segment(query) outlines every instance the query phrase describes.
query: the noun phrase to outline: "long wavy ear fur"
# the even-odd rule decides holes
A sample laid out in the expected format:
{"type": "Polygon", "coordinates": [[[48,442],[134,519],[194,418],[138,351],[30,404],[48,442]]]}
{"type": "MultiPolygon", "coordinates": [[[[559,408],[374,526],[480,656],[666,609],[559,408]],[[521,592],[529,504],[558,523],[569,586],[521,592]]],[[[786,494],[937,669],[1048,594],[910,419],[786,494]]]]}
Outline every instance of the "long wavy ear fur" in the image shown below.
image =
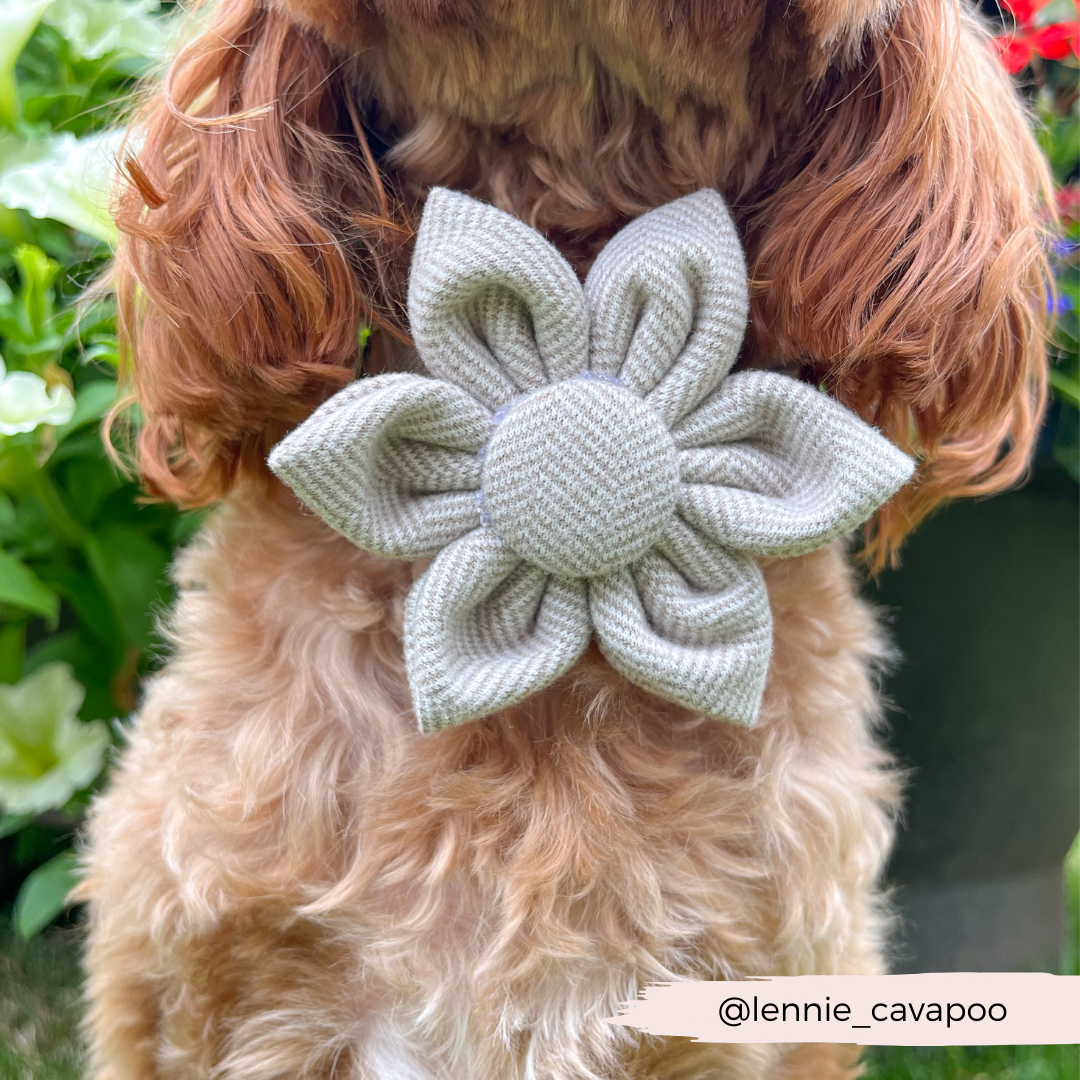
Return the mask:
{"type": "MultiPolygon", "coordinates": [[[[830,68],[806,105],[792,103],[790,128],[778,116],[771,163],[736,203],[754,283],[750,358],[795,364],[921,460],[919,478],[883,509],[869,531],[867,555],[873,566],[885,565],[908,530],[946,498],[995,492],[1016,482],[1026,469],[1045,398],[1045,271],[1040,214],[1049,178],[1016,96],[974,19],[954,0],[907,0],[887,27],[875,26],[861,58],[830,68]]],[[[152,493],[195,504],[222,496],[241,471],[259,474],[270,446],[354,374],[357,325],[366,320],[405,337],[402,298],[408,251],[408,218],[389,193],[351,107],[354,91],[322,39],[258,0],[229,0],[211,26],[183,50],[137,124],[143,143],[129,158],[118,218],[124,238],[116,266],[123,342],[147,419],[140,436],[141,469],[152,493]]],[[[716,182],[714,166],[682,170],[698,186],[716,182]]],[[[663,187],[649,203],[681,194],[663,187]]]]}
{"type": "Polygon", "coordinates": [[[810,117],[779,156],[777,170],[748,219],[746,236],[754,281],[752,316],[757,354],[794,362],[922,461],[919,478],[881,511],[868,536],[867,557],[875,568],[885,564],[906,532],[945,499],[998,492],[1025,474],[1047,391],[1044,346],[1047,273],[1042,250],[1041,194],[1050,190],[1046,168],[1009,81],[986,46],[983,30],[952,0],[904,3],[886,35],[870,44],[868,56],[847,73],[827,75],[810,117]]]}
{"type": "Polygon", "coordinates": [[[225,4],[214,22],[184,49],[134,125],[142,144],[128,149],[117,214],[122,241],[115,267],[123,348],[146,419],[140,433],[139,461],[149,491],[189,505],[221,497],[241,471],[259,473],[270,446],[354,374],[358,358],[357,331],[364,321],[405,337],[401,298],[403,271],[393,257],[409,237],[403,214],[388,194],[341,82],[339,67],[320,38],[255,0],[225,4]]]}

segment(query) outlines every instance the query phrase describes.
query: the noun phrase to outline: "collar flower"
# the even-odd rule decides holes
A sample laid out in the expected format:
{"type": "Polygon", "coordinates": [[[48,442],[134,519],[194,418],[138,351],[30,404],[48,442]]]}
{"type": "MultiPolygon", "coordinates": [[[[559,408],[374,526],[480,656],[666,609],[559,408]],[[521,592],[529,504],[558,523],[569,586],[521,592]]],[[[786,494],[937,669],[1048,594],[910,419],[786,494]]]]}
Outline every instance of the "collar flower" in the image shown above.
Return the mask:
{"type": "Polygon", "coordinates": [[[395,558],[435,558],[406,597],[404,655],[417,720],[425,733],[484,716],[531,696],[569,670],[594,636],[605,658],[624,676],[658,695],[713,717],[750,726],[757,718],[771,654],[772,623],[765,583],[754,557],[795,556],[819,547],[855,528],[909,479],[913,463],[878,433],[823,393],[784,375],[753,370],[729,376],[744,334],[748,307],[746,269],[736,231],[719,194],[706,189],[653,210],[626,226],[603,248],[583,286],[556,248],[523,222],[460,193],[435,188],[424,207],[410,273],[408,308],[416,349],[431,375],[391,374],[359,379],[329,400],[275,448],[268,461],[273,471],[334,529],[364,549],[395,558]]]}

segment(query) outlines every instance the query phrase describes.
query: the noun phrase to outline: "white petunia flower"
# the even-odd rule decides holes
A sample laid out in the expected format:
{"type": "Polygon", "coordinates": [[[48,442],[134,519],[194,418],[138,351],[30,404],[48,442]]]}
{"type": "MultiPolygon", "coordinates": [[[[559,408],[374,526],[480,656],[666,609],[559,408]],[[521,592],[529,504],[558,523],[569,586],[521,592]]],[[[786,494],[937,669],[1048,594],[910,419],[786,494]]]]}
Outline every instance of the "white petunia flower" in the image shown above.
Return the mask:
{"type": "Polygon", "coordinates": [[[66,664],[56,662],[44,666],[14,686],[0,686],[0,809],[12,814],[38,813],[63,807],[75,792],[89,785],[103,769],[105,752],[110,742],[107,726],[102,721],[82,722],[76,717],[86,692],[66,664]]]}
{"type": "Polygon", "coordinates": [[[50,389],[43,378],[31,372],[17,371],[8,373],[2,357],[0,357],[0,434],[7,435],[29,432],[43,424],[60,425],[67,423],[74,414],[75,402],[71,391],[62,384],[57,384],[50,389]]]}
{"type": "Polygon", "coordinates": [[[0,204],[25,211],[38,218],[51,218],[114,246],[118,236],[110,212],[110,195],[120,149],[124,142],[124,131],[105,131],[77,139],[69,133],[54,134],[42,143],[26,143],[0,173],[0,204]]]}

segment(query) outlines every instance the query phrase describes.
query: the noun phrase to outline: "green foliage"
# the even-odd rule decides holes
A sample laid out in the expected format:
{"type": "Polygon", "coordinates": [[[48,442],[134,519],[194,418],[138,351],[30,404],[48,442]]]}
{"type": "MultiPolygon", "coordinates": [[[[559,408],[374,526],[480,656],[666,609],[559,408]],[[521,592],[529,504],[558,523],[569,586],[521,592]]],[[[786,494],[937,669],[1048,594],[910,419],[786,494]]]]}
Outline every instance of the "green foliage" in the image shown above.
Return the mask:
{"type": "Polygon", "coordinates": [[[0,84],[0,100],[0,126],[42,136],[62,130],[78,135],[104,127],[118,112],[117,106],[132,89],[134,78],[146,72],[167,45],[167,28],[150,14],[158,3],[135,3],[118,0],[6,0],[0,9],[0,84]]]}
{"type": "Polygon", "coordinates": [[[82,1080],[85,1065],[79,1033],[81,977],[77,950],[70,934],[52,931],[27,942],[19,937],[8,921],[0,919],[0,1080],[82,1080]]]}
{"type": "Polygon", "coordinates": [[[1064,874],[1065,909],[1065,945],[1062,969],[1062,974],[1080,976],[1080,833],[1073,843],[1065,861],[1064,874]]]}
{"type": "Polygon", "coordinates": [[[25,940],[31,939],[52,922],[64,909],[68,895],[77,882],[75,853],[66,850],[35,869],[27,878],[19,894],[15,909],[15,924],[18,934],[25,940]]]}
{"type": "Polygon", "coordinates": [[[1050,302],[1055,322],[1050,348],[1050,384],[1059,404],[1053,452],[1055,457],[1075,480],[1080,480],[1080,323],[1080,140],[1080,99],[1077,88],[1077,67],[1075,63],[1044,65],[1041,84],[1036,97],[1039,141],[1053,172],[1061,232],[1052,245],[1050,257],[1055,293],[1050,302]]]}
{"type": "MultiPolygon", "coordinates": [[[[114,465],[103,446],[99,425],[117,400],[115,312],[106,297],[77,303],[80,293],[103,268],[115,233],[107,215],[108,171],[120,144],[111,132],[137,82],[163,54],[169,33],[152,0],[0,0],[0,349],[8,374],[30,374],[42,381],[21,389],[74,396],[74,412],[64,423],[44,423],[0,438],[0,839],[10,853],[4,875],[25,876],[11,923],[0,923],[0,1079],[77,1080],[83,1067],[77,1035],[80,977],[74,944],[56,930],[24,942],[55,918],[76,878],[70,843],[117,727],[107,722],[129,713],[156,646],[153,620],[171,599],[165,571],[175,545],[190,533],[195,518],[140,501],[137,485],[114,465]]],[[[1051,378],[1059,404],[1055,453],[1077,475],[1080,386],[1078,243],[1076,66],[1048,63],[1029,73],[1042,141],[1059,187],[1064,235],[1052,255],[1058,295],[1051,378]]],[[[876,1048],[867,1052],[869,1080],[1077,1080],[1077,1047],[996,1047],[988,1048],[876,1048]]],[[[1076,972],[1080,905],[1080,850],[1075,844],[1068,865],[1071,922],[1066,971],[1076,972]]]]}
{"type": "Polygon", "coordinates": [[[1078,1047],[1070,1045],[1058,1046],[925,1047],[878,1047],[867,1051],[865,1080],[1078,1080],[1078,1047]]]}
{"type": "Polygon", "coordinates": [[[115,310],[108,297],[80,297],[106,265],[114,232],[108,215],[109,175],[120,142],[112,130],[127,98],[166,44],[167,24],[152,13],[158,4],[113,0],[0,0],[0,397],[0,685],[0,808],[0,832],[11,852],[4,876],[25,877],[14,910],[19,933],[35,934],[59,914],[73,879],[72,835],[103,769],[116,725],[135,705],[139,681],[154,660],[156,618],[171,600],[166,573],[173,549],[191,524],[174,509],[142,501],[136,482],[113,462],[101,437],[101,423],[117,403],[115,310]]]}

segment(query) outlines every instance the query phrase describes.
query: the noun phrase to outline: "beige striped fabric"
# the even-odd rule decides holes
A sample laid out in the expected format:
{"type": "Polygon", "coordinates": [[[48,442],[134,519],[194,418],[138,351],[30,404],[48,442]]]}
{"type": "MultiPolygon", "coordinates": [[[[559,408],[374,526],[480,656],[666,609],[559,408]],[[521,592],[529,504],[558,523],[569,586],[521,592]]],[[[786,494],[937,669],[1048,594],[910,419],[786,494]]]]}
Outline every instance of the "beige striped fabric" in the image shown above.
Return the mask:
{"type": "Polygon", "coordinates": [[[772,617],[757,557],[796,556],[854,529],[910,478],[914,462],[829,396],[782,374],[752,371],[730,375],[744,334],[748,308],[746,270],[736,231],[719,194],[703,190],[639,217],[608,243],[582,285],[556,249],[522,221],[459,193],[435,188],[422,216],[410,274],[409,317],[418,352],[431,375],[394,374],[360,379],[327,402],[274,449],[269,466],[312,509],[357,546],[397,558],[435,557],[407,596],[404,635],[406,665],[417,722],[425,733],[479,718],[526,699],[567,672],[594,636],[608,661],[628,679],[695,712],[747,726],[756,722],[771,657],[772,617]]]}

